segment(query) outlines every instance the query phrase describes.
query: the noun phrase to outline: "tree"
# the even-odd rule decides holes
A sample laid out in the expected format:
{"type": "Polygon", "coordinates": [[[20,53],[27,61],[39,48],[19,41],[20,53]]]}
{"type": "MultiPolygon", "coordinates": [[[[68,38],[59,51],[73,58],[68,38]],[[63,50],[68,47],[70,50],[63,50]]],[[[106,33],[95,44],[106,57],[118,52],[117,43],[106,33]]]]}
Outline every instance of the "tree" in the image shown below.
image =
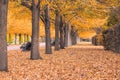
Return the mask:
{"type": "MultiPolygon", "coordinates": [[[[66,23],[69,23],[70,25],[74,25],[75,28],[79,30],[78,33],[80,34],[77,34],[81,36],[82,31],[81,33],[80,29],[82,29],[87,30],[92,27],[95,27],[102,26],[100,25],[104,23],[99,22],[98,19],[102,21],[102,19],[106,18],[106,15],[108,18],[108,15],[109,7],[114,5],[115,6],[117,5],[119,1],[117,0],[105,0],[107,1],[101,0],[83,0],[85,1],[81,0],[41,0],[40,5],[41,3],[40,8],[41,6],[40,11],[40,15],[41,13],[40,18],[41,20],[44,24],[44,26],[46,22],[45,21],[45,16],[44,9],[46,8],[44,8],[46,4],[48,4],[50,8],[50,23],[55,23],[55,10],[58,10],[60,15],[61,16],[62,16],[66,23]],[[95,20],[97,22],[92,22],[95,20]],[[110,3],[112,2],[113,4],[110,3]]],[[[18,3],[22,8],[24,6],[28,8],[30,9],[28,10],[32,10],[32,8],[31,1],[33,0],[12,0],[10,1],[15,1],[15,4],[17,1],[17,5],[18,7],[18,3]]],[[[51,27],[53,27],[52,24],[51,27]]],[[[51,34],[54,35],[54,33],[51,34]]],[[[86,32],[85,30],[84,33],[86,32]]],[[[17,31],[16,29],[15,31],[17,31]]],[[[45,36],[44,34],[43,36],[45,36]]]]}
{"type": "MultiPolygon", "coordinates": [[[[44,9],[42,4],[42,7],[40,11],[41,13],[40,12],[41,15],[39,17],[44,24],[45,25],[45,29],[46,41],[46,54],[48,54],[52,53],[51,43],[50,32],[50,12],[49,7],[47,4],[46,6],[46,2],[44,7],[44,9]]],[[[30,9],[31,11],[31,8],[32,10],[31,5],[28,4],[32,1],[25,2],[27,1],[22,1],[22,5],[30,9]]],[[[44,2],[43,0],[41,3],[41,5],[43,1],[44,2]]]]}
{"type": "Polygon", "coordinates": [[[68,39],[67,43],[67,47],[72,45],[71,34],[71,27],[70,23],[67,23],[67,30],[68,28],[67,33],[67,41],[68,39]]]}
{"type": "Polygon", "coordinates": [[[77,42],[77,31],[74,26],[71,26],[71,41],[72,45],[75,45],[77,42]]]}
{"type": "Polygon", "coordinates": [[[60,16],[60,28],[59,26],[60,30],[60,48],[63,49],[64,49],[64,28],[63,30],[64,26],[63,28],[64,25],[62,16],[60,16]]]}
{"type": "Polygon", "coordinates": [[[65,23],[64,28],[64,46],[67,47],[68,39],[68,25],[69,24],[65,23]]]}
{"type": "Polygon", "coordinates": [[[40,0],[32,0],[32,45],[31,54],[31,58],[32,60],[36,60],[41,58],[39,54],[39,23],[40,9],[40,0]]]}
{"type": "Polygon", "coordinates": [[[55,49],[57,52],[60,48],[59,42],[60,44],[59,39],[59,33],[60,21],[60,15],[58,10],[56,10],[56,14],[55,25],[55,49]]]}
{"type": "Polygon", "coordinates": [[[7,43],[6,38],[7,24],[7,19],[8,5],[8,0],[0,0],[0,71],[8,71],[8,66],[7,53],[7,43]]]}
{"type": "Polygon", "coordinates": [[[50,31],[50,17],[49,6],[47,4],[45,7],[44,13],[45,11],[45,28],[46,42],[46,54],[48,54],[52,53],[51,44],[50,31]]]}

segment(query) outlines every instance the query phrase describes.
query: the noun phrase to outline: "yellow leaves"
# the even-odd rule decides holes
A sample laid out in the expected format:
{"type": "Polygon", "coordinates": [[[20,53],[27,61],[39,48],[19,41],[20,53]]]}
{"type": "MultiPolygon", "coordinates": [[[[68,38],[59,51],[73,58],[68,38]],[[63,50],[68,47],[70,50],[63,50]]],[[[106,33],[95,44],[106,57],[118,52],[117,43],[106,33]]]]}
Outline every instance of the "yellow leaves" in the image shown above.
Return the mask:
{"type": "MultiPolygon", "coordinates": [[[[19,5],[14,5],[17,3],[13,2],[9,2],[9,7],[8,18],[8,22],[7,33],[18,33],[19,35],[19,33],[23,34],[27,34],[31,35],[32,31],[32,22],[31,17],[32,19],[31,15],[31,11],[27,8],[23,6],[19,5]]],[[[40,25],[40,29],[41,27],[40,32],[40,36],[45,36],[45,32],[43,23],[42,22],[41,20],[40,23],[41,21],[40,25]]]]}
{"type": "Polygon", "coordinates": [[[78,33],[81,38],[90,38],[94,36],[95,35],[96,35],[95,31],[91,30],[87,30],[89,31],[83,31],[78,33]]]}
{"type": "MultiPolygon", "coordinates": [[[[81,30],[80,29],[88,30],[95,27],[99,27],[103,25],[107,22],[107,14],[105,13],[108,13],[107,6],[98,2],[97,0],[41,0],[40,4],[41,4],[40,6],[41,10],[41,14],[43,13],[44,15],[44,7],[47,3],[50,7],[50,18],[53,20],[51,21],[52,23],[55,19],[55,10],[58,10],[62,16],[63,16],[65,21],[68,22],[70,21],[71,25],[74,25],[77,29],[81,30]]],[[[12,29],[14,33],[15,32],[20,32],[20,31],[17,31],[17,29],[21,30],[21,32],[24,32],[25,34],[25,29],[29,30],[30,31],[26,31],[26,33],[31,34],[31,12],[28,8],[24,8],[26,7],[20,5],[19,3],[17,6],[15,2],[10,2],[9,5],[9,13],[8,20],[9,18],[8,27],[8,31],[11,32],[12,29]],[[16,23],[13,22],[16,21],[16,23]],[[14,28],[14,29],[12,28],[13,26],[14,28]],[[11,30],[9,30],[10,28],[11,30]]],[[[40,31],[42,35],[40,36],[45,36],[44,26],[42,22],[41,25],[42,27],[40,31]]],[[[54,28],[52,28],[52,35],[54,35],[54,28]]],[[[113,4],[117,4],[116,3],[117,0],[113,1],[112,0],[113,4]]],[[[38,3],[39,0],[33,0],[37,3],[38,3]]],[[[110,0],[106,0],[108,1],[110,0]]],[[[54,26],[53,24],[52,26],[54,26]]]]}
{"type": "Polygon", "coordinates": [[[11,18],[20,19],[21,19],[25,18],[29,20],[30,18],[31,20],[31,11],[27,8],[23,6],[19,5],[21,4],[17,5],[16,4],[15,2],[9,2],[9,4],[8,9],[9,7],[8,11],[9,9],[9,14],[11,14],[11,18]]]}
{"type": "Polygon", "coordinates": [[[104,19],[98,19],[100,18],[92,19],[87,18],[89,19],[82,19],[84,18],[80,19],[73,19],[71,22],[72,24],[76,24],[74,25],[78,28],[76,29],[82,28],[86,29],[86,30],[90,28],[100,27],[104,25],[106,22],[108,18],[107,17],[104,19]]]}
{"type": "Polygon", "coordinates": [[[87,18],[83,19],[84,18],[79,19],[75,19],[75,18],[71,21],[72,25],[74,25],[76,28],[77,29],[79,30],[79,33],[78,33],[80,37],[85,38],[89,38],[95,35],[95,31],[93,31],[93,28],[100,27],[102,27],[107,21],[108,17],[107,17],[104,19],[95,18],[97,19],[88,19],[90,18],[85,19],[87,18]],[[92,31],[91,32],[91,30],[92,30],[92,31]]]}
{"type": "Polygon", "coordinates": [[[92,29],[99,27],[101,27],[106,23],[107,19],[108,18],[102,19],[98,19],[100,18],[96,19],[84,19],[86,20],[80,19],[82,20],[78,19],[81,21],[74,20],[70,23],[75,24],[76,29],[80,30],[78,32],[78,33],[80,37],[85,38],[90,38],[96,34],[94,30],[92,29]]]}
{"type": "Polygon", "coordinates": [[[105,24],[108,18],[107,17],[104,19],[87,19],[87,22],[86,22],[89,26],[90,27],[99,27],[105,24]]]}

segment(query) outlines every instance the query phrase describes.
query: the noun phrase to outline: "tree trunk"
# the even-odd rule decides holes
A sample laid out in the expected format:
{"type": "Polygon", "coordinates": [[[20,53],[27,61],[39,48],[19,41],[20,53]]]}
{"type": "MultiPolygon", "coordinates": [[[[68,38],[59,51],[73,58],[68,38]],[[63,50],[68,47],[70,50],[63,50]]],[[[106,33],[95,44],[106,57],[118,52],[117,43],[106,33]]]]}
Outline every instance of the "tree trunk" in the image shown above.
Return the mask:
{"type": "Polygon", "coordinates": [[[24,34],[21,34],[21,43],[24,43],[24,34]]]}
{"type": "Polygon", "coordinates": [[[75,43],[74,43],[76,46],[77,42],[77,31],[75,31],[75,43]]]}
{"type": "Polygon", "coordinates": [[[74,31],[73,43],[73,45],[76,45],[77,43],[77,33],[78,32],[74,31]]]}
{"type": "Polygon", "coordinates": [[[55,25],[55,49],[57,52],[60,48],[59,41],[59,32],[60,20],[60,16],[58,10],[56,10],[56,14],[55,25]]]}
{"type": "Polygon", "coordinates": [[[40,0],[32,0],[32,45],[30,58],[33,60],[35,60],[40,59],[39,48],[39,23],[40,9],[40,0]]]}
{"type": "Polygon", "coordinates": [[[26,42],[27,41],[26,34],[24,34],[24,42],[26,42]]]}
{"type": "Polygon", "coordinates": [[[60,20],[60,28],[59,26],[60,30],[60,48],[63,49],[64,49],[64,40],[63,36],[64,38],[63,31],[63,20],[61,15],[60,20]]]}
{"type": "Polygon", "coordinates": [[[70,24],[68,23],[66,23],[66,25],[64,29],[65,33],[64,38],[64,43],[65,41],[64,45],[65,43],[65,47],[67,47],[71,45],[71,35],[70,24]]]}
{"type": "Polygon", "coordinates": [[[72,45],[75,45],[77,42],[77,32],[73,26],[71,26],[71,37],[72,45]]]}
{"type": "Polygon", "coordinates": [[[71,36],[71,29],[70,28],[71,26],[68,22],[68,41],[67,46],[71,46],[72,45],[71,36]]]}
{"type": "Polygon", "coordinates": [[[70,32],[71,38],[71,42],[73,46],[74,44],[74,29],[72,25],[71,28],[71,34],[70,32]]]}
{"type": "Polygon", "coordinates": [[[6,34],[7,28],[7,18],[8,4],[8,0],[0,0],[0,71],[8,71],[8,65],[7,52],[7,45],[6,36],[7,32],[6,34]]]}
{"type": "Polygon", "coordinates": [[[67,23],[65,23],[64,30],[64,46],[67,47],[68,39],[68,27],[67,23]]]}
{"type": "Polygon", "coordinates": [[[21,38],[21,34],[19,34],[19,44],[23,43],[22,42],[21,38]]]}
{"type": "Polygon", "coordinates": [[[29,39],[28,34],[26,34],[26,40],[28,43],[29,39]]]}
{"type": "Polygon", "coordinates": [[[15,34],[14,39],[14,43],[17,44],[17,34],[15,34]]]}
{"type": "Polygon", "coordinates": [[[50,31],[50,17],[49,6],[47,4],[45,7],[44,13],[45,11],[45,30],[46,40],[45,38],[46,42],[46,54],[51,54],[52,52],[51,44],[50,31]]]}

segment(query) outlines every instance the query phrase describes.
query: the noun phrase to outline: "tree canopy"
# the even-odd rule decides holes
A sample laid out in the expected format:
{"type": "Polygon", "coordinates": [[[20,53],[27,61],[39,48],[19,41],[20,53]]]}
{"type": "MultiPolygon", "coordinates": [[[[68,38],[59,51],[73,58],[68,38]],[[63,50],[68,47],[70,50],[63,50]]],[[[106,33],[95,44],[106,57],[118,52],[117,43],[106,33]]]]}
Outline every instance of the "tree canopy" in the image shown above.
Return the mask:
{"type": "MultiPolygon", "coordinates": [[[[55,12],[57,9],[62,17],[63,15],[63,18],[65,22],[69,22],[72,25],[77,29],[78,29],[79,36],[82,37],[88,38],[89,37],[94,35],[95,33],[94,28],[100,27],[104,27],[104,28],[115,24],[115,23],[119,22],[119,8],[120,4],[119,0],[99,0],[41,0],[40,11],[41,16],[40,17],[41,20],[40,23],[41,28],[40,26],[41,31],[40,32],[40,36],[45,36],[44,23],[44,11],[45,5],[47,5],[48,4],[50,8],[51,30],[51,34],[53,38],[55,33],[54,30],[55,16],[55,12]],[[86,36],[87,35],[89,36],[86,36]]],[[[31,0],[10,0],[8,9],[9,7],[8,25],[8,33],[24,33],[32,35],[31,34],[31,10],[30,10],[32,6],[31,4],[31,0]]]]}

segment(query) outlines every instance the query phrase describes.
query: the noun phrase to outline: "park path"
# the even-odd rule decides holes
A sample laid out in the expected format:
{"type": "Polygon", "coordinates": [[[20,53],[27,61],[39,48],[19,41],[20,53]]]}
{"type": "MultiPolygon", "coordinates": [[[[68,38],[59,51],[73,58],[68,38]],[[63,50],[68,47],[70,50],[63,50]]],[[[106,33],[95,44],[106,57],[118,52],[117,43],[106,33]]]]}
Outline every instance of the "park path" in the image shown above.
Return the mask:
{"type": "Polygon", "coordinates": [[[91,45],[91,43],[82,42],[82,43],[69,47],[68,48],[57,51],[54,51],[54,48],[52,54],[45,54],[45,52],[44,48],[41,48],[40,51],[40,56],[44,59],[40,60],[30,60],[30,52],[22,52],[19,50],[9,51],[10,54],[8,54],[8,63],[9,71],[8,73],[4,72],[0,72],[0,80],[120,80],[120,54],[109,51],[105,51],[102,46],[97,46],[91,45]]]}
{"type": "MultiPolygon", "coordinates": [[[[8,51],[13,50],[20,50],[20,46],[22,45],[9,45],[8,47],[8,51]]],[[[40,47],[45,47],[45,43],[40,43],[40,47]]]]}
{"type": "MultiPolygon", "coordinates": [[[[22,45],[10,45],[7,47],[8,51],[13,50],[20,50],[20,46],[22,45]]],[[[92,47],[91,46],[91,42],[83,42],[79,43],[81,46],[92,47]],[[86,45],[87,45],[88,46],[86,46],[86,45]]],[[[39,44],[41,48],[44,47],[45,47],[45,43],[43,42],[39,44]]],[[[95,46],[94,45],[94,47],[95,47],[95,46]]]]}

